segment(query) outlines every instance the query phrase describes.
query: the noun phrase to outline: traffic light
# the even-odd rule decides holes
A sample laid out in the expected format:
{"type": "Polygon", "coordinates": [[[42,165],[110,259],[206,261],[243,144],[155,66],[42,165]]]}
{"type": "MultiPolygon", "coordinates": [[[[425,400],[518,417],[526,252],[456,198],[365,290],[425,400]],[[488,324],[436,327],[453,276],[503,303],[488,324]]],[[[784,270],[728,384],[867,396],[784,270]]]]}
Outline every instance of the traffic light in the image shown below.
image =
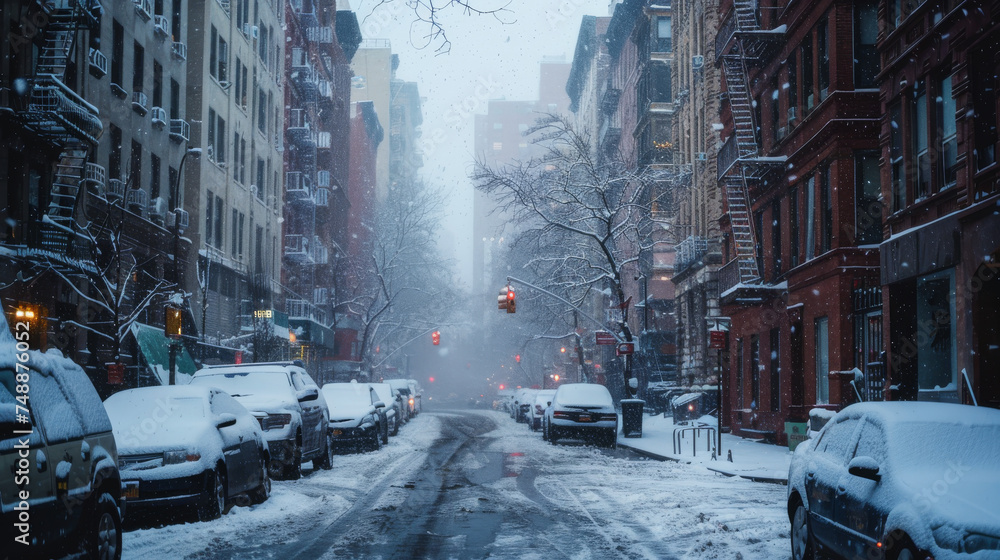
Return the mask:
{"type": "Polygon", "coordinates": [[[180,339],[182,335],[182,309],[175,307],[167,306],[165,310],[165,335],[169,338],[176,339],[180,339]]]}
{"type": "Polygon", "coordinates": [[[520,354],[516,354],[518,355],[515,355],[515,359],[516,363],[520,363],[521,359],[521,355],[520,354]]]}
{"type": "Polygon", "coordinates": [[[439,345],[440,343],[440,332],[435,330],[432,334],[432,341],[433,345],[439,345]]]}
{"type": "Polygon", "coordinates": [[[507,313],[516,313],[516,306],[515,293],[508,285],[506,296],[507,303],[506,308],[507,313]]]}
{"type": "Polygon", "coordinates": [[[501,289],[498,296],[498,310],[506,310],[508,307],[508,303],[507,294],[509,290],[509,287],[504,287],[506,288],[501,289]]]}

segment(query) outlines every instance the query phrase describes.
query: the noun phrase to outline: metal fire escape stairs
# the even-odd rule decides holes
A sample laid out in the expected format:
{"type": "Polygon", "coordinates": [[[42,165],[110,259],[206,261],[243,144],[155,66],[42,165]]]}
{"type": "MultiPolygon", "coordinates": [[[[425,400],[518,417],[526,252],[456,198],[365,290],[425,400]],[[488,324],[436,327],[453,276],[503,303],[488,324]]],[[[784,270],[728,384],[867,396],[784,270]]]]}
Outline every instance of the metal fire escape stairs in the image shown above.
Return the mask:
{"type": "Polygon", "coordinates": [[[49,204],[42,219],[41,236],[41,248],[61,254],[67,252],[71,241],[78,233],[74,217],[87,161],[100,133],[100,125],[96,110],[63,83],[69,58],[79,46],[77,42],[81,30],[100,24],[92,14],[86,11],[79,0],[57,0],[45,4],[44,8],[49,22],[44,32],[43,44],[38,57],[26,116],[32,129],[62,148],[53,178],[49,204]]]}
{"type": "MultiPolygon", "coordinates": [[[[746,284],[758,283],[761,279],[761,272],[758,266],[756,250],[756,241],[758,232],[754,232],[748,189],[748,168],[747,161],[759,157],[760,153],[756,132],[753,107],[748,84],[748,74],[746,65],[747,51],[741,36],[737,34],[735,54],[727,54],[722,57],[729,102],[733,119],[735,140],[738,155],[735,163],[723,178],[738,263],[740,282],[746,284]]],[[[734,0],[734,8],[737,31],[754,31],[759,29],[754,7],[756,2],[752,0],[734,0]]]]}

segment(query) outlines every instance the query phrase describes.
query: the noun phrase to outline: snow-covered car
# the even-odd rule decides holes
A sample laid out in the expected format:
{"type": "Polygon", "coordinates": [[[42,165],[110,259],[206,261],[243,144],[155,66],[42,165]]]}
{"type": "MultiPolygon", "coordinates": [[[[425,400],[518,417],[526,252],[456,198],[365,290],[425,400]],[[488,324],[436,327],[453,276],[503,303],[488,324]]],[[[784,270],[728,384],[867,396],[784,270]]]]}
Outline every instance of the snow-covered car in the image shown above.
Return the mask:
{"type": "Polygon", "coordinates": [[[418,381],[409,378],[408,382],[411,390],[411,394],[413,397],[413,403],[412,407],[413,415],[417,415],[422,412],[422,398],[423,390],[418,381]]]}
{"type": "Polygon", "coordinates": [[[388,437],[397,435],[399,428],[400,408],[401,406],[394,395],[395,393],[391,386],[386,383],[370,383],[369,385],[374,389],[377,394],[379,401],[383,402],[386,406],[379,410],[383,420],[383,429],[382,444],[388,443],[388,437]]]}
{"type": "Polygon", "coordinates": [[[528,423],[528,415],[534,402],[534,396],[537,392],[537,389],[523,388],[517,391],[515,399],[515,420],[519,423],[528,423]]]}
{"type": "Polygon", "coordinates": [[[210,366],[197,371],[191,380],[191,384],[217,387],[228,393],[249,410],[257,419],[269,446],[271,477],[296,479],[301,476],[302,462],[313,461],[322,469],[332,469],[332,455],[327,428],[329,420],[328,406],[319,388],[305,370],[294,362],[275,362],[234,365],[210,366]]]}
{"type": "Polygon", "coordinates": [[[562,438],[582,439],[611,448],[616,447],[618,423],[618,415],[609,391],[603,385],[587,383],[574,383],[560,386],[552,398],[551,405],[545,410],[544,435],[548,441],[555,443],[562,438]]]}
{"type": "Polygon", "coordinates": [[[270,478],[268,472],[268,446],[256,419],[236,400],[220,389],[197,385],[145,387],[125,390],[111,396],[103,402],[114,429],[115,438],[120,450],[119,463],[125,494],[131,508],[151,513],[166,513],[177,507],[194,507],[202,520],[218,518],[235,497],[246,495],[253,504],[265,501],[270,494],[270,478]]]}
{"type": "MultiPolygon", "coordinates": [[[[53,350],[44,353],[27,350],[26,337],[12,339],[5,318],[0,314],[0,479],[0,536],[3,540],[2,555],[13,558],[56,558],[81,552],[90,558],[120,559],[122,550],[122,517],[124,508],[116,447],[111,424],[93,385],[80,367],[53,350]]],[[[29,333],[15,322],[16,335],[29,333]]]]}
{"type": "Polygon", "coordinates": [[[329,383],[324,385],[322,390],[330,409],[330,420],[329,424],[330,440],[335,450],[341,451],[379,450],[382,431],[378,410],[385,407],[384,403],[378,399],[378,393],[366,383],[350,382],[352,383],[329,383]]]}
{"type": "Polygon", "coordinates": [[[542,420],[545,411],[551,402],[556,390],[552,389],[538,390],[534,396],[534,400],[529,408],[528,419],[528,426],[533,431],[541,430],[542,424],[542,420]]]}
{"type": "Polygon", "coordinates": [[[403,424],[407,423],[413,416],[412,409],[414,399],[412,393],[408,380],[402,379],[390,379],[384,381],[397,392],[397,396],[400,402],[401,422],[403,424]]]}
{"type": "Polygon", "coordinates": [[[901,560],[932,558],[938,560],[954,558],[1000,559],[1000,510],[997,506],[1000,488],[1000,410],[945,403],[917,402],[871,402],[851,405],[835,415],[816,437],[799,444],[790,462],[788,484],[788,512],[791,523],[791,545],[793,560],[823,556],[901,560]]]}

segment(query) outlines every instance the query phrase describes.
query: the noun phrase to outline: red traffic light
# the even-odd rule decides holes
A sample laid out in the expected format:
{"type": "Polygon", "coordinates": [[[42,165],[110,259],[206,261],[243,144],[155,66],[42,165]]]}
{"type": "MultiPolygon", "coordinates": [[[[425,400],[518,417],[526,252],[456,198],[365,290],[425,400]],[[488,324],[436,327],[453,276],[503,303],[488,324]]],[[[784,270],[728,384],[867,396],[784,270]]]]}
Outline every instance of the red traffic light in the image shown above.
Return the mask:
{"type": "Polygon", "coordinates": [[[518,355],[515,355],[515,361],[520,364],[521,358],[520,354],[516,354],[518,355]]]}
{"type": "Polygon", "coordinates": [[[439,345],[440,343],[440,332],[435,330],[432,334],[432,341],[433,345],[439,345]]]}
{"type": "Polygon", "coordinates": [[[512,290],[508,290],[506,296],[509,301],[513,301],[515,298],[515,292],[512,290]]]}
{"type": "Polygon", "coordinates": [[[431,376],[429,378],[429,382],[432,383],[435,381],[435,377],[431,376]]]}

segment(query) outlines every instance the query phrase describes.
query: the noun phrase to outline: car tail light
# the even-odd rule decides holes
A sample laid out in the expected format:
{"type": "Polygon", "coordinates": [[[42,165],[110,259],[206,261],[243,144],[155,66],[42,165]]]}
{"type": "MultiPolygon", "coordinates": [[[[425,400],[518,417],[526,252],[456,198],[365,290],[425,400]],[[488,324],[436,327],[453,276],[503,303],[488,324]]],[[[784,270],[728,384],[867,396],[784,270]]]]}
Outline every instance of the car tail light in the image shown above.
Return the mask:
{"type": "Polygon", "coordinates": [[[272,414],[259,419],[262,430],[268,430],[282,428],[291,423],[291,414],[272,414]]]}
{"type": "Polygon", "coordinates": [[[408,400],[410,406],[413,406],[414,404],[414,399],[412,398],[410,398],[409,401],[408,400]]]}
{"type": "Polygon", "coordinates": [[[554,411],[553,413],[553,417],[556,418],[566,419],[570,419],[571,417],[569,413],[564,411],[554,411]]]}

